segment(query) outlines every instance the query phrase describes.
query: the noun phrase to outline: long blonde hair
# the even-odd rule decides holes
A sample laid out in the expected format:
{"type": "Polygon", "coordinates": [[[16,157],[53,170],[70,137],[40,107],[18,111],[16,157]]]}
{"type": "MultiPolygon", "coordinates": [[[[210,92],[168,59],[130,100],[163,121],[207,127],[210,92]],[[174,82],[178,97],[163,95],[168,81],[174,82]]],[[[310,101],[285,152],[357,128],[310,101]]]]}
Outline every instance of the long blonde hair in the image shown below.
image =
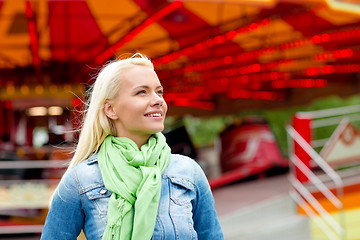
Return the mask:
{"type": "Polygon", "coordinates": [[[107,135],[116,135],[116,130],[111,120],[105,114],[103,110],[105,102],[107,99],[111,100],[115,98],[117,93],[119,90],[123,73],[126,70],[137,65],[148,67],[154,69],[153,65],[149,58],[139,53],[137,53],[128,58],[114,61],[106,65],[100,72],[97,77],[95,82],[90,89],[89,93],[90,96],[87,102],[87,108],[85,111],[85,115],[75,152],[75,153],[69,165],[68,169],[83,161],[87,160],[91,155],[98,151],[99,148],[107,135]]]}

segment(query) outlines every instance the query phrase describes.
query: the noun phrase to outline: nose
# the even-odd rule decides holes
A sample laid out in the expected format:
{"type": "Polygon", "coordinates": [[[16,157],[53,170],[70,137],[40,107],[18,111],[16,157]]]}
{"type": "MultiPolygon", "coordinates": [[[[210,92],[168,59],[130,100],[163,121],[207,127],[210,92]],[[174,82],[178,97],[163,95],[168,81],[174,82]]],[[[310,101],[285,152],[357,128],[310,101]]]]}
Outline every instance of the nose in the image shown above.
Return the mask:
{"type": "Polygon", "coordinates": [[[162,106],[164,104],[164,100],[163,97],[158,95],[159,94],[154,94],[152,105],[155,106],[162,106]]]}

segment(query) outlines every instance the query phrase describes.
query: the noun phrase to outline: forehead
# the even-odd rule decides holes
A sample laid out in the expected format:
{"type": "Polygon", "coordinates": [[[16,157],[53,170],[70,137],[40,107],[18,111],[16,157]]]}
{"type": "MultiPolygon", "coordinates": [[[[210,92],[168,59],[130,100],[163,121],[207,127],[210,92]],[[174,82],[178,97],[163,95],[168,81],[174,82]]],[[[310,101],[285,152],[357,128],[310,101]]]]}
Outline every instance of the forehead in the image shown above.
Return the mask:
{"type": "Polygon", "coordinates": [[[124,72],[123,79],[123,85],[129,87],[135,87],[145,85],[145,86],[149,86],[160,85],[160,82],[154,70],[148,67],[142,66],[135,66],[128,69],[124,72]]]}

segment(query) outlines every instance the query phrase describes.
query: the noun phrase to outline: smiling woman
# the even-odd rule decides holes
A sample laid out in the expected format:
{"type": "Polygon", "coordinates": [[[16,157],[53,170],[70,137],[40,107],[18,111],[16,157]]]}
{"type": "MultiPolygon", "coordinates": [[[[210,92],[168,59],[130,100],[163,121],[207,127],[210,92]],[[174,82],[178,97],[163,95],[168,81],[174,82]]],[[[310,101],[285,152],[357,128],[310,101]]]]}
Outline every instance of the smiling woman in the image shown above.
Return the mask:
{"type": "Polygon", "coordinates": [[[185,156],[172,154],[164,136],[161,132],[164,128],[164,121],[167,110],[167,105],[163,98],[163,88],[150,60],[139,53],[127,59],[115,61],[107,65],[99,74],[93,86],[76,151],[67,171],[55,191],[42,235],[42,239],[76,239],[82,230],[88,240],[99,239],[224,239],[214,206],[214,200],[206,177],[199,165],[193,160],[185,156]]]}
{"type": "Polygon", "coordinates": [[[123,77],[120,88],[114,99],[110,100],[106,100],[104,109],[106,116],[112,119],[116,129],[118,137],[127,137],[131,139],[137,144],[139,148],[146,143],[151,134],[162,131],[164,127],[164,120],[167,110],[167,106],[163,98],[163,89],[157,76],[154,70],[145,66],[135,66],[125,71],[123,77]]]}

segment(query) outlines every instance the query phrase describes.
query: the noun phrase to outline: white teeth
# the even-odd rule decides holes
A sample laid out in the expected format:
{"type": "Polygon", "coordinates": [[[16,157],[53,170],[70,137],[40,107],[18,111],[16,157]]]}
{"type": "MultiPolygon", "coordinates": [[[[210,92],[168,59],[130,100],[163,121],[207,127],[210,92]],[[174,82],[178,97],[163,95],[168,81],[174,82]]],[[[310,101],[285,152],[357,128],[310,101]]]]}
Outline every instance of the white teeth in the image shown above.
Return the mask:
{"type": "Polygon", "coordinates": [[[145,116],[152,117],[159,117],[163,116],[159,113],[154,113],[152,114],[148,114],[145,116]]]}

